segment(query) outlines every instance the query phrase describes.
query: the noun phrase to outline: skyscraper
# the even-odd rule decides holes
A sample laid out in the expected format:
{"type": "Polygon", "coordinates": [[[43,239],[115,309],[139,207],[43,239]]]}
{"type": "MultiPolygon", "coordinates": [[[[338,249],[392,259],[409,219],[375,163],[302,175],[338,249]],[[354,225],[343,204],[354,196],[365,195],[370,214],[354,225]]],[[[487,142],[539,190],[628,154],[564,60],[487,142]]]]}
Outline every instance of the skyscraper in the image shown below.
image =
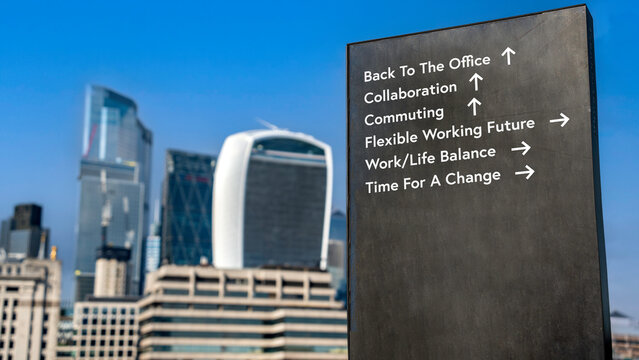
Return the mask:
{"type": "Polygon", "coordinates": [[[219,157],[215,175],[213,206],[213,250],[215,266],[221,268],[259,267],[265,265],[282,265],[326,268],[332,189],[332,155],[330,147],[308,135],[277,129],[241,132],[228,137],[225,141],[219,157]]]}
{"type": "Polygon", "coordinates": [[[166,150],[166,164],[162,198],[162,232],[161,261],[179,265],[198,265],[204,257],[209,264],[212,260],[212,204],[213,178],[216,160],[214,156],[210,155],[191,153],[177,150],[166,150]]]}
{"type": "Polygon", "coordinates": [[[331,218],[329,239],[328,262],[328,270],[332,275],[332,287],[336,289],[341,285],[345,285],[345,280],[347,265],[347,222],[346,215],[342,212],[337,210],[332,213],[331,218]]]}
{"type": "Polygon", "coordinates": [[[13,217],[2,222],[2,228],[0,236],[0,246],[5,252],[6,257],[13,260],[20,260],[26,258],[43,258],[48,251],[49,241],[49,229],[43,228],[41,223],[42,217],[42,207],[36,204],[29,203],[15,205],[13,217]]]}
{"type": "Polygon", "coordinates": [[[130,282],[128,287],[133,294],[139,293],[140,289],[142,245],[148,221],[152,133],[142,123],[138,117],[137,106],[134,101],[109,89],[98,86],[88,86],[86,96],[82,158],[80,164],[80,198],[76,254],[76,300],[82,300],[87,295],[93,292],[96,250],[105,243],[120,246],[127,244],[131,247],[130,282]],[[109,212],[105,239],[102,239],[102,225],[105,210],[109,212]]]}
{"type": "MultiPolygon", "coordinates": [[[[144,249],[144,269],[146,274],[154,271],[158,269],[160,265],[161,255],[161,234],[160,211],[159,199],[155,203],[153,220],[149,228],[149,233],[146,239],[146,243],[144,249]]],[[[146,280],[146,275],[142,280],[146,280]]]]}

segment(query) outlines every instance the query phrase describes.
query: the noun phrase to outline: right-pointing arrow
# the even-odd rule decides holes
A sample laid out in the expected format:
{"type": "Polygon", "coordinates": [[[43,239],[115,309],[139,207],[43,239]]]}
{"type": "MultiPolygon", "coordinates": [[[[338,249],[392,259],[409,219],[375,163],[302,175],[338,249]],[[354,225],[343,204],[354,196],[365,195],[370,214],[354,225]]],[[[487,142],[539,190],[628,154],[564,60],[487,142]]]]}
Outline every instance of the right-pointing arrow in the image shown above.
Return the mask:
{"type": "Polygon", "coordinates": [[[467,106],[470,107],[472,104],[473,110],[473,116],[476,116],[476,113],[477,105],[481,105],[481,102],[479,101],[475,98],[473,98],[468,104],[467,106]]]}
{"type": "Polygon", "coordinates": [[[569,120],[570,120],[565,114],[561,113],[560,114],[561,118],[548,120],[550,123],[561,122],[561,127],[564,127],[569,120]]]}
{"type": "Polygon", "coordinates": [[[533,174],[535,172],[530,166],[526,165],[526,169],[525,171],[521,171],[515,172],[515,175],[527,175],[526,178],[527,181],[533,174]]]}
{"type": "Polygon", "coordinates": [[[532,147],[525,142],[523,141],[520,143],[524,146],[520,147],[517,147],[511,148],[511,151],[523,151],[521,156],[526,155],[526,154],[531,148],[532,147]]]}

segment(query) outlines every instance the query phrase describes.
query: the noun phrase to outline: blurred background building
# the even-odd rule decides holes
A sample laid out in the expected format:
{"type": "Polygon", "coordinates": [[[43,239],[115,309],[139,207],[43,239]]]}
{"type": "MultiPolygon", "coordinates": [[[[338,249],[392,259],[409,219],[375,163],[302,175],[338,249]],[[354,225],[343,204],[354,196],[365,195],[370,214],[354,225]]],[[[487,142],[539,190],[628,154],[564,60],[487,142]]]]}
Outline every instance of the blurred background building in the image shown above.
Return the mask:
{"type": "Polygon", "coordinates": [[[0,263],[0,311],[2,315],[2,325],[0,329],[0,359],[42,359],[51,360],[56,359],[56,354],[58,338],[58,319],[60,315],[61,265],[54,255],[52,259],[36,259],[30,257],[12,262],[6,262],[0,263]]]}
{"type": "Polygon", "coordinates": [[[162,195],[162,234],[161,261],[169,264],[188,265],[198,265],[204,257],[208,263],[212,263],[212,208],[213,178],[216,162],[215,156],[188,152],[177,150],[167,150],[162,195]]]}
{"type": "Polygon", "coordinates": [[[120,247],[128,244],[131,249],[131,265],[129,290],[133,294],[140,293],[141,279],[142,248],[148,221],[152,133],[142,123],[138,117],[137,106],[133,100],[104,87],[96,86],[88,86],[86,95],[82,157],[80,163],[80,198],[77,233],[76,260],[76,281],[75,300],[83,300],[87,294],[93,294],[95,270],[95,251],[106,242],[120,247]],[[109,202],[110,218],[106,239],[101,238],[101,224],[105,201],[109,202]]]}
{"type": "Polygon", "coordinates": [[[94,296],[99,297],[120,297],[126,295],[129,282],[128,263],[131,257],[131,250],[127,247],[119,247],[108,245],[102,245],[97,251],[95,270],[94,296]]]}
{"type": "Polygon", "coordinates": [[[85,301],[76,302],[74,312],[75,345],[73,351],[69,353],[68,359],[128,359],[132,360],[137,358],[139,329],[138,328],[138,307],[137,302],[140,297],[116,297],[98,297],[88,296],[85,301]]]}
{"type": "Polygon", "coordinates": [[[288,359],[347,360],[347,332],[346,313],[334,298],[334,292],[330,286],[330,274],[318,270],[300,269],[260,269],[222,270],[207,266],[185,266],[165,265],[149,276],[144,298],[139,301],[141,338],[140,345],[140,360],[163,359],[216,359],[220,360],[243,359],[288,359]]]}
{"type": "Polygon", "coordinates": [[[221,268],[252,268],[270,264],[326,268],[332,192],[332,155],[330,147],[308,135],[277,129],[266,129],[243,132],[229,136],[225,141],[219,156],[215,176],[213,204],[213,253],[215,266],[221,268]]]}
{"type": "Polygon", "coordinates": [[[158,269],[159,268],[161,256],[161,235],[160,210],[159,201],[156,201],[154,212],[153,220],[149,227],[149,233],[146,240],[145,249],[145,256],[144,267],[145,275],[158,269]]]}
{"type": "Polygon", "coordinates": [[[19,260],[27,258],[45,257],[48,252],[49,244],[49,229],[42,227],[42,216],[43,210],[41,206],[31,203],[26,204],[19,204],[14,207],[14,213],[12,217],[3,221],[0,230],[0,258],[19,260]]]}
{"type": "Polygon", "coordinates": [[[618,311],[613,311],[610,316],[611,316],[612,348],[613,346],[613,359],[618,360],[635,360],[639,359],[639,321],[618,311]]]}
{"type": "Polygon", "coordinates": [[[328,257],[328,263],[327,270],[332,274],[332,280],[331,287],[337,290],[336,299],[346,304],[347,282],[347,257],[348,253],[347,236],[347,218],[345,213],[339,210],[335,210],[331,216],[331,221],[329,238],[328,257]]]}

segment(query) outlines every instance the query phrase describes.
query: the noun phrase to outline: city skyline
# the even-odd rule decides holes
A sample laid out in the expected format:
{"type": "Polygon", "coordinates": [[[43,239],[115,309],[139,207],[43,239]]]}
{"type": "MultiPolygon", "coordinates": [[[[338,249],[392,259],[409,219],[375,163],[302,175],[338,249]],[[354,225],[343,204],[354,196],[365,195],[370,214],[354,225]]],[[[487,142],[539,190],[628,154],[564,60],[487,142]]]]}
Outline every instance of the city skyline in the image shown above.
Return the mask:
{"type": "MultiPolygon", "coordinates": [[[[33,9],[33,19],[22,24],[23,17],[0,16],[8,34],[23,33],[0,45],[0,105],[4,130],[0,134],[0,152],[11,155],[6,161],[12,172],[0,180],[0,218],[7,218],[16,203],[37,202],[46,209],[44,222],[52,231],[52,245],[59,245],[66,273],[73,265],[73,257],[66,257],[75,247],[74,229],[79,201],[76,176],[79,172],[76,155],[81,147],[82,93],[84,85],[94,83],[111,87],[137,100],[144,123],[158,136],[153,151],[152,201],[158,199],[164,149],[169,148],[217,154],[225,137],[235,132],[259,128],[256,118],[262,118],[284,128],[307,133],[333,146],[336,161],[334,207],[345,209],[345,154],[345,97],[344,46],[348,42],[493,19],[573,4],[563,1],[529,2],[514,4],[493,3],[425,4],[388,9],[377,3],[328,6],[312,18],[308,13],[319,9],[298,7],[288,10],[281,24],[272,24],[262,13],[273,14],[265,8],[256,7],[235,26],[218,17],[225,11],[240,11],[231,5],[221,11],[206,8],[199,17],[189,12],[175,11],[176,21],[183,24],[191,14],[196,20],[177,32],[151,33],[157,26],[144,30],[145,25],[170,19],[174,12],[160,4],[145,15],[146,8],[133,6],[130,13],[113,17],[129,25],[114,34],[109,26],[88,26],[89,20],[77,17],[89,9],[79,4],[66,4],[55,10],[45,7],[33,9]],[[111,35],[123,39],[126,32],[134,34],[131,40],[106,44],[111,35]],[[207,30],[190,41],[186,38],[200,28],[207,30]],[[69,21],[58,26],[52,13],[69,21]],[[220,20],[222,25],[207,25],[212,18],[220,20]],[[99,46],[88,43],[88,37],[98,39],[99,46]],[[13,150],[28,147],[34,148],[19,154],[13,150]],[[133,26],[135,16],[141,16],[143,21],[133,26]],[[218,32],[225,33],[209,39],[205,37],[218,32]],[[95,29],[82,35],[78,29],[95,29]],[[378,12],[388,13],[388,18],[380,18],[378,12]],[[347,14],[360,13],[356,20],[347,14]]],[[[637,50],[621,46],[632,43],[634,8],[629,1],[607,6],[602,2],[593,2],[590,6],[594,17],[600,120],[601,168],[611,308],[639,316],[639,270],[636,260],[639,248],[636,242],[639,194],[634,179],[639,172],[636,162],[638,150],[631,146],[639,143],[639,126],[633,120],[639,94],[634,85],[638,77],[630,70],[637,50]],[[621,57],[620,48],[629,53],[621,57]]],[[[13,14],[27,9],[9,4],[3,14],[13,14]]],[[[63,282],[66,290],[70,286],[68,273],[63,282]]],[[[116,14],[105,8],[104,13],[116,14]]]]}

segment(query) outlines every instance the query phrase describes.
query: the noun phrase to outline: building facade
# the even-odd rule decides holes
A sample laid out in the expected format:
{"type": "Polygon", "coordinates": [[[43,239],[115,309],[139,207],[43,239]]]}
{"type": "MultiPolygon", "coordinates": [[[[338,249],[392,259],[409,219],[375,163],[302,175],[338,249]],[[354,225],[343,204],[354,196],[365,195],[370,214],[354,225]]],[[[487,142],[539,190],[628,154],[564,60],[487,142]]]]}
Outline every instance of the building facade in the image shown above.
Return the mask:
{"type": "Polygon", "coordinates": [[[616,360],[639,360],[639,321],[629,316],[617,311],[613,311],[610,315],[612,339],[613,359],[616,360]]]}
{"type": "Polygon", "coordinates": [[[140,360],[165,359],[209,359],[226,360],[234,359],[343,360],[347,359],[347,326],[346,313],[334,299],[334,291],[330,287],[330,273],[313,270],[254,269],[234,270],[222,270],[207,266],[185,266],[165,265],[149,276],[144,298],[140,300],[140,360]]]}
{"type": "Polygon", "coordinates": [[[135,294],[140,293],[141,265],[142,247],[148,221],[152,135],[138,118],[137,106],[133,100],[106,88],[98,86],[89,86],[86,95],[82,157],[80,164],[80,199],[77,232],[76,261],[76,300],[82,300],[93,292],[95,272],[95,251],[102,245],[101,226],[103,207],[106,201],[110,203],[111,213],[105,243],[110,243],[116,246],[123,246],[128,243],[131,248],[130,279],[129,290],[135,294]],[[101,176],[104,172],[106,176],[106,184],[102,183],[101,176]]]}
{"type": "Polygon", "coordinates": [[[76,302],[74,311],[75,349],[69,358],[78,359],[127,359],[132,360],[137,358],[138,334],[139,329],[137,320],[138,314],[137,297],[109,297],[105,298],[95,297],[88,297],[86,301],[76,302]]]}
{"type": "Polygon", "coordinates": [[[126,247],[117,247],[106,245],[99,248],[97,252],[96,261],[94,292],[94,297],[121,297],[127,295],[127,287],[129,283],[128,278],[128,263],[131,257],[131,250],[126,247]]]}
{"type": "Polygon", "coordinates": [[[61,268],[60,262],[54,260],[34,259],[29,258],[20,262],[0,263],[0,311],[2,315],[2,320],[0,328],[0,358],[16,360],[41,359],[51,360],[56,359],[58,324],[60,314],[61,268]]]}
{"type": "Polygon", "coordinates": [[[162,232],[161,261],[171,264],[184,265],[198,265],[204,257],[208,263],[212,263],[212,205],[213,179],[216,162],[216,157],[209,155],[192,153],[176,150],[167,150],[162,199],[162,232]]]}
{"type": "Polygon", "coordinates": [[[256,130],[234,134],[226,139],[218,159],[215,175],[213,206],[213,253],[215,266],[221,268],[246,268],[267,265],[282,265],[326,268],[332,191],[332,155],[330,147],[308,135],[282,130],[256,130]]]}

